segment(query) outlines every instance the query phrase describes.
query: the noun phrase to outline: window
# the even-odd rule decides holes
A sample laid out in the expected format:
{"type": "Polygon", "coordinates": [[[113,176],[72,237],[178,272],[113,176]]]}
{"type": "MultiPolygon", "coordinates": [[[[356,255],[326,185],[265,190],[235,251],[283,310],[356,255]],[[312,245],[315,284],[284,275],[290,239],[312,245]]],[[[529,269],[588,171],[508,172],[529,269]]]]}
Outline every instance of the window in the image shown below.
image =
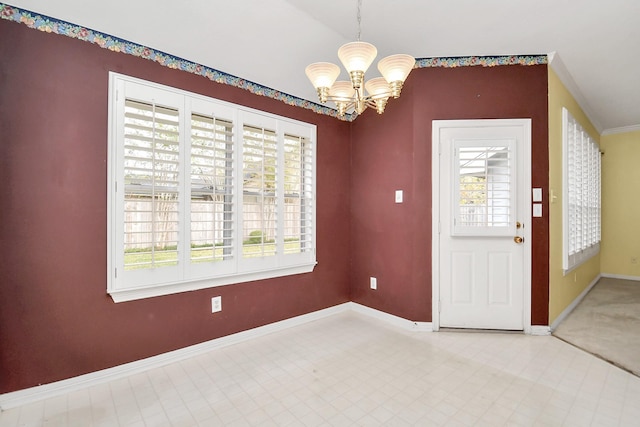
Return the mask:
{"type": "Polygon", "coordinates": [[[601,236],[601,187],[600,183],[601,171],[601,154],[597,144],[567,110],[563,108],[563,269],[567,272],[598,253],[601,236]]]}
{"type": "Polygon", "coordinates": [[[110,73],[109,144],[108,292],[116,302],[312,271],[315,265],[315,126],[117,74],[110,73]]]}
{"type": "Polygon", "coordinates": [[[455,161],[454,166],[454,177],[455,193],[452,199],[454,204],[452,209],[454,213],[452,235],[463,236],[483,235],[488,236],[512,235],[513,212],[512,208],[515,204],[513,186],[516,180],[513,160],[516,141],[511,139],[490,141],[477,141],[455,140],[453,145],[455,161]]]}

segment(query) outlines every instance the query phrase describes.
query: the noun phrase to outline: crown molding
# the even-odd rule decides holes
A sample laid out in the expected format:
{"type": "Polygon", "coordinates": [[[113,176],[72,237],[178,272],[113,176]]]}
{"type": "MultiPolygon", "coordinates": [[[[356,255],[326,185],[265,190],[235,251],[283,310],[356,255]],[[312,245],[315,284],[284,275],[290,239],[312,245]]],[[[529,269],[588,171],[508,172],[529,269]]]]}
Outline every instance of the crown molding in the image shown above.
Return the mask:
{"type": "Polygon", "coordinates": [[[638,125],[626,126],[622,127],[612,128],[607,129],[602,132],[602,136],[624,133],[626,133],[640,131],[640,124],[638,125]]]}

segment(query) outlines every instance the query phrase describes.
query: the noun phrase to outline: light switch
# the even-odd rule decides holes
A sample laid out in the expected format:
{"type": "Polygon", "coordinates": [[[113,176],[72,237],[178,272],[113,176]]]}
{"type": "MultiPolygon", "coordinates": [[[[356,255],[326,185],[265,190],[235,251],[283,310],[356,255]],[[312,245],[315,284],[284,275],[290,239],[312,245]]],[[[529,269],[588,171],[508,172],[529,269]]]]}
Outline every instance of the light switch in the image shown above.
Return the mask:
{"type": "Polygon", "coordinates": [[[533,205],[533,217],[542,217],[543,215],[542,204],[540,203],[536,203],[534,204],[533,205]]]}
{"type": "Polygon", "coordinates": [[[395,193],[395,202],[398,203],[402,203],[403,201],[403,191],[401,190],[396,190],[395,193]]]}
{"type": "Polygon", "coordinates": [[[535,202],[542,202],[543,198],[542,193],[542,188],[533,188],[532,191],[532,201],[535,202]]]}

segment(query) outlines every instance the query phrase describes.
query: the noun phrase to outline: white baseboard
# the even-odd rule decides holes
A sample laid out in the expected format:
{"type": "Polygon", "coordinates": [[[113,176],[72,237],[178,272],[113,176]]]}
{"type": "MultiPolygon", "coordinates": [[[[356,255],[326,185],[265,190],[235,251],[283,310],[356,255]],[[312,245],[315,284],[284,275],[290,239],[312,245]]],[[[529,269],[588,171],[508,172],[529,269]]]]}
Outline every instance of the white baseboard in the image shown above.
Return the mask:
{"type": "Polygon", "coordinates": [[[433,332],[432,322],[416,322],[371,308],[354,302],[349,302],[350,308],[355,312],[381,320],[400,328],[412,331],[433,332]]]}
{"type": "Polygon", "coordinates": [[[547,336],[551,334],[551,329],[549,326],[533,325],[530,328],[529,335],[536,336],[547,336]]]}
{"type": "Polygon", "coordinates": [[[632,276],[613,274],[607,273],[603,273],[602,272],[601,277],[618,279],[636,281],[640,281],[640,276],[632,276]]]}
{"type": "Polygon", "coordinates": [[[584,298],[587,294],[595,285],[601,277],[609,277],[602,275],[598,275],[583,291],[581,294],[576,297],[570,305],[566,307],[558,317],[553,322],[550,327],[550,331],[553,332],[557,328],[560,323],[566,319],[566,318],[584,298]]]}
{"type": "Polygon", "coordinates": [[[336,306],[284,320],[263,326],[158,355],[106,369],[52,383],[8,393],[0,394],[0,411],[53,397],[139,373],[202,354],[212,350],[228,346],[324,318],[341,313],[351,311],[378,319],[390,324],[406,330],[417,331],[432,331],[432,324],[428,322],[415,322],[352,302],[348,302],[336,306]]]}

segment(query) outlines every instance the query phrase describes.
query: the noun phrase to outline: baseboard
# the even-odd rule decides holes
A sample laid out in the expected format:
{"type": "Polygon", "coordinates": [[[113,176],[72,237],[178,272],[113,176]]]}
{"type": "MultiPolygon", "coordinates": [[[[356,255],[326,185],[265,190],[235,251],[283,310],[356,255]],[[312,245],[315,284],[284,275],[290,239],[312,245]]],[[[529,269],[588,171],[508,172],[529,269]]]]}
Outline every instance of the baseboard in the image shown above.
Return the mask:
{"type": "Polygon", "coordinates": [[[640,276],[634,276],[622,275],[606,273],[601,273],[601,277],[618,279],[636,281],[640,281],[640,276]]]}
{"type": "Polygon", "coordinates": [[[95,385],[104,383],[176,362],[208,352],[212,350],[225,347],[276,332],[351,310],[351,303],[344,303],[339,305],[270,324],[169,352],[106,369],[51,383],[0,395],[0,411],[68,393],[95,385]]]}
{"type": "Polygon", "coordinates": [[[417,322],[408,320],[404,318],[387,313],[353,302],[349,302],[350,309],[357,313],[378,319],[403,329],[412,331],[429,332],[433,331],[432,322],[417,322]]]}
{"type": "Polygon", "coordinates": [[[575,308],[584,298],[587,294],[595,285],[601,277],[609,277],[602,275],[598,275],[583,291],[581,294],[576,297],[570,305],[566,307],[556,319],[552,323],[550,327],[550,331],[553,332],[559,325],[575,308]]]}
{"type": "Polygon", "coordinates": [[[348,302],[336,306],[295,317],[191,346],[125,364],[56,382],[8,393],[0,394],[0,411],[57,396],[118,379],[176,362],[214,350],[311,322],[341,313],[351,311],[381,320],[402,329],[413,331],[433,331],[431,322],[415,322],[352,302],[348,302]]]}
{"type": "Polygon", "coordinates": [[[551,334],[551,328],[548,326],[536,325],[532,325],[531,327],[530,325],[529,335],[536,336],[547,336],[551,334]]]}

